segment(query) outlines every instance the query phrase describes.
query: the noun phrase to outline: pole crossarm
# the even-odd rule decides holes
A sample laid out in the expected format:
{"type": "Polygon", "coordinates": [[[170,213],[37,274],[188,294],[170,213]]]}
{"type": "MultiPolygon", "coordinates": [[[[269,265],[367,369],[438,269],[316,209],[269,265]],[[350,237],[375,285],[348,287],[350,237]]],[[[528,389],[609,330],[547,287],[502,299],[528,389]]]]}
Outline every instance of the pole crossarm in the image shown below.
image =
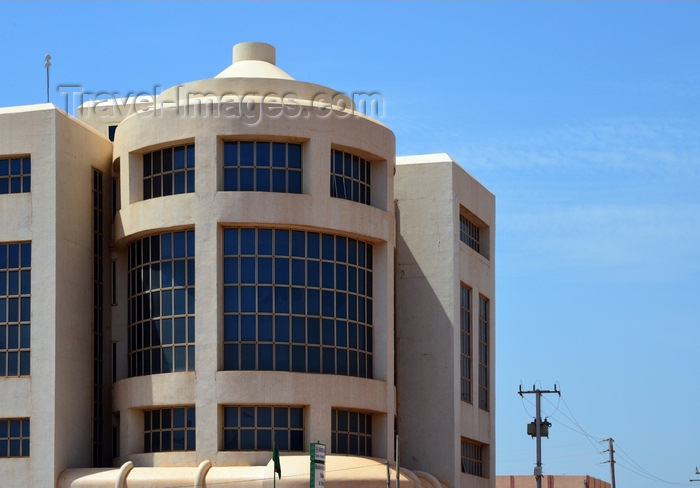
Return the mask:
{"type": "Polygon", "coordinates": [[[561,393],[555,385],[553,390],[545,390],[537,389],[534,384],[532,390],[528,391],[522,391],[522,385],[520,385],[518,393],[521,397],[526,394],[536,394],[536,410],[535,427],[537,451],[537,461],[534,473],[535,479],[536,477],[537,488],[542,488],[542,473],[541,450],[542,422],[540,410],[541,410],[541,394],[551,394],[555,393],[561,396],[561,393]]]}
{"type": "Polygon", "coordinates": [[[610,463],[611,475],[611,488],[616,488],[615,475],[615,471],[614,467],[615,463],[614,456],[614,450],[613,446],[614,440],[613,438],[609,438],[602,442],[608,442],[609,446],[608,450],[603,452],[609,452],[609,460],[604,463],[610,463]]]}

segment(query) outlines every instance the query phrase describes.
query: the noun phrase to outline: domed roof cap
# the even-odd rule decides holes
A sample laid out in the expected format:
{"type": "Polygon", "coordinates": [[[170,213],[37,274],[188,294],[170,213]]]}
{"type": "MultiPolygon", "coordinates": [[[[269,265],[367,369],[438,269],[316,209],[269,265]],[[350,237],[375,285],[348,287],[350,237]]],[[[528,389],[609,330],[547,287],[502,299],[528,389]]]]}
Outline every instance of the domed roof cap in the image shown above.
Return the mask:
{"type": "Polygon", "coordinates": [[[233,64],[217,75],[215,78],[264,78],[294,80],[291,76],[276,66],[276,51],[275,47],[266,43],[254,42],[244,42],[235,45],[233,48],[233,64]]]}

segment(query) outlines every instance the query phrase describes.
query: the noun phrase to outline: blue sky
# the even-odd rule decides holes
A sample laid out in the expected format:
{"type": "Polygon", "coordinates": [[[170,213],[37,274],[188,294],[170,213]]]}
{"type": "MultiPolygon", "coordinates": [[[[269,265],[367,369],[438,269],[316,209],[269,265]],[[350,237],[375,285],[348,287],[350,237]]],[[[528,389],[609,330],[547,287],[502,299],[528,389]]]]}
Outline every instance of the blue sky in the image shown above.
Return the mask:
{"type": "Polygon", "coordinates": [[[0,107],[45,102],[44,54],[52,54],[51,99],[57,106],[66,106],[57,84],[78,84],[88,91],[107,91],[126,94],[213,76],[230,64],[233,43],[256,40],[276,45],[278,65],[299,80],[315,82],[347,92],[380,91],[386,104],[382,121],[396,133],[398,155],[447,152],[497,196],[496,260],[497,266],[497,406],[496,474],[532,474],[536,446],[524,430],[534,414],[533,398],[520,399],[517,387],[561,388],[562,397],[546,396],[542,408],[554,425],[542,445],[545,474],[587,474],[609,480],[602,439],[615,438],[617,486],[641,488],[688,485],[700,460],[699,377],[700,373],[700,99],[700,3],[678,2],[281,3],[109,3],[58,3],[0,2],[0,107]]]}

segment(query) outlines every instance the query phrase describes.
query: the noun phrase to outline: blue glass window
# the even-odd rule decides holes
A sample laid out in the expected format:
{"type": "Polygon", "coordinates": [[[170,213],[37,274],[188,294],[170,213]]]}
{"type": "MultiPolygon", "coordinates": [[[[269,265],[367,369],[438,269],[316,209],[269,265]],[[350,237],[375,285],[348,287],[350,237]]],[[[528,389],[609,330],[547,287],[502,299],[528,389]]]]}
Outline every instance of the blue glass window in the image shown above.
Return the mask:
{"type": "Polygon", "coordinates": [[[128,332],[129,350],[129,377],[153,374],[195,370],[195,330],[194,231],[180,231],[149,236],[134,242],[129,247],[129,328],[128,332]]]}
{"type": "Polygon", "coordinates": [[[372,245],[355,239],[334,235],[283,229],[227,228],[224,232],[224,370],[268,370],[347,375],[372,378],[372,362],[371,263],[372,245]]]}
{"type": "Polygon", "coordinates": [[[489,315],[489,300],[483,296],[479,296],[479,381],[479,407],[485,410],[489,410],[489,338],[490,332],[489,315]]]}
{"type": "Polygon", "coordinates": [[[143,200],[164,196],[187,193],[193,193],[195,189],[195,162],[194,145],[190,144],[160,149],[143,155],[143,200]]]}
{"type": "Polygon", "coordinates": [[[460,364],[460,382],[461,400],[468,403],[472,403],[472,361],[471,312],[471,289],[462,283],[460,286],[460,355],[461,359],[460,364]]]}
{"type": "Polygon", "coordinates": [[[248,450],[253,451],[257,450],[268,451],[272,450],[273,441],[276,439],[279,451],[304,451],[304,443],[303,408],[299,407],[273,406],[225,406],[223,410],[223,426],[224,432],[223,449],[235,451],[248,450]]]}
{"type": "Polygon", "coordinates": [[[30,419],[26,418],[18,419],[0,419],[0,459],[10,457],[26,457],[30,456],[30,419]]]}
{"type": "Polygon", "coordinates": [[[368,413],[353,411],[333,409],[331,421],[331,452],[335,454],[346,454],[366,456],[372,456],[372,416],[368,413]]]}
{"type": "Polygon", "coordinates": [[[20,243],[0,243],[0,377],[14,377],[30,375],[30,327],[31,305],[31,243],[27,242],[20,243]]]}
{"type": "Polygon", "coordinates": [[[339,150],[333,149],[330,156],[330,196],[340,198],[369,205],[371,205],[371,164],[366,160],[360,157],[339,150]]]}
{"type": "Polygon", "coordinates": [[[277,142],[253,141],[228,141],[224,143],[223,170],[223,191],[253,191],[291,193],[302,193],[302,157],[301,144],[277,142]]]}
{"type": "Polygon", "coordinates": [[[178,407],[148,410],[144,411],[144,452],[148,453],[155,452],[189,451],[196,451],[196,422],[195,409],[192,405],[185,407],[178,407]]]}
{"type": "Polygon", "coordinates": [[[31,159],[28,155],[22,157],[4,158],[0,158],[0,194],[21,193],[27,193],[31,192],[31,159]]]}

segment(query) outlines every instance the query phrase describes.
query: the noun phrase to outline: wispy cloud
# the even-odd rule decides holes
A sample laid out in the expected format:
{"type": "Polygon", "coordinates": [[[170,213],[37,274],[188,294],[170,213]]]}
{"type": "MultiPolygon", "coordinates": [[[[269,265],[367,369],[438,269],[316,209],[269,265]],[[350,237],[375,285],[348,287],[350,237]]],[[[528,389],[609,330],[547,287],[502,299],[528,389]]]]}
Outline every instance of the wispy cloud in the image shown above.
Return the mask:
{"type": "Polygon", "coordinates": [[[545,272],[566,274],[577,280],[602,279],[607,281],[664,282],[683,279],[700,273],[700,204],[664,205],[626,205],[590,203],[549,208],[538,206],[507,214],[500,218],[497,237],[499,255],[510,265],[524,271],[538,269],[545,272]]]}
{"type": "Polygon", "coordinates": [[[546,168],[563,168],[588,172],[624,170],[636,173],[656,173],[673,168],[693,169],[696,174],[700,174],[700,126],[698,119],[664,118],[618,118],[596,121],[578,125],[567,125],[524,132],[497,140],[491,139],[463,144],[460,149],[464,165],[486,171],[520,170],[524,171],[546,168]]]}
{"type": "Polygon", "coordinates": [[[463,145],[460,162],[496,194],[498,203],[497,243],[500,262],[524,270],[538,269],[570,274],[580,279],[587,277],[639,282],[676,280],[700,273],[700,127],[697,120],[619,118],[525,133],[499,141],[487,140],[479,144],[472,142],[463,145]]]}

